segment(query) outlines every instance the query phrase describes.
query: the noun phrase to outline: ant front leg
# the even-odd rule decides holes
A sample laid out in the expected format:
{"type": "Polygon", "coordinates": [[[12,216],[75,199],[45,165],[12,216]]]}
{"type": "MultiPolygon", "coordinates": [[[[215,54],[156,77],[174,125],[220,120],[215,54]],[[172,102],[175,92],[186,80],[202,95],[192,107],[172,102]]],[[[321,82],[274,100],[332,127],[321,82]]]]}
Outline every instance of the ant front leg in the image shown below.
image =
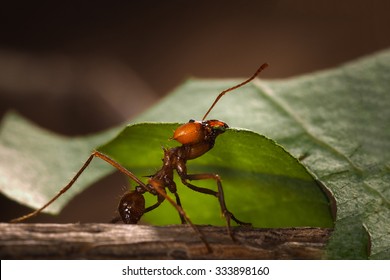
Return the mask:
{"type": "Polygon", "coordinates": [[[217,197],[219,202],[222,213],[226,220],[228,233],[232,240],[235,240],[231,231],[230,219],[234,220],[237,224],[247,226],[251,226],[251,223],[244,222],[237,219],[227,208],[225,200],[224,195],[222,184],[219,175],[215,174],[208,173],[202,174],[191,174],[179,173],[182,180],[182,183],[191,189],[198,192],[211,195],[217,197]],[[206,179],[213,179],[217,181],[218,192],[211,190],[206,188],[198,187],[188,182],[188,180],[204,180],[206,179]]]}

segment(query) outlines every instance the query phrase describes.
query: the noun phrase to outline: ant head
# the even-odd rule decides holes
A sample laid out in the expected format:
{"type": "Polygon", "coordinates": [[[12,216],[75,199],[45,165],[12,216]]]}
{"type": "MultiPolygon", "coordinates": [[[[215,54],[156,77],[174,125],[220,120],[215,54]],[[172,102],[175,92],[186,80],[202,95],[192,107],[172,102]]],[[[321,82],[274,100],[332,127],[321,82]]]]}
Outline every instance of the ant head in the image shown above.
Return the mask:
{"type": "Polygon", "coordinates": [[[218,132],[220,134],[226,131],[227,127],[228,128],[230,127],[225,123],[219,120],[205,120],[207,121],[203,121],[202,124],[208,127],[209,127],[216,133],[218,132]]]}
{"type": "Polygon", "coordinates": [[[122,197],[118,206],[118,211],[121,217],[122,221],[126,224],[136,224],[140,219],[144,213],[145,209],[145,200],[142,194],[136,191],[130,191],[132,192],[128,192],[122,197]]]}

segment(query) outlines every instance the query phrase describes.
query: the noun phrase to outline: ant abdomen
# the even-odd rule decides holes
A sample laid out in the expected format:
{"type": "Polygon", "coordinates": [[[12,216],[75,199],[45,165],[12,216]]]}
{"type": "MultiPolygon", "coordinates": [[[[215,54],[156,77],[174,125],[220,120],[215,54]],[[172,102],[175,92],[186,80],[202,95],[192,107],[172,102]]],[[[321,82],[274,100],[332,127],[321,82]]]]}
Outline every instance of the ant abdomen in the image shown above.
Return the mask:
{"type": "Polygon", "coordinates": [[[132,191],[124,194],[121,199],[118,206],[118,211],[122,220],[125,224],[136,224],[140,219],[144,213],[145,211],[145,200],[142,194],[138,192],[134,191],[132,191]]]}

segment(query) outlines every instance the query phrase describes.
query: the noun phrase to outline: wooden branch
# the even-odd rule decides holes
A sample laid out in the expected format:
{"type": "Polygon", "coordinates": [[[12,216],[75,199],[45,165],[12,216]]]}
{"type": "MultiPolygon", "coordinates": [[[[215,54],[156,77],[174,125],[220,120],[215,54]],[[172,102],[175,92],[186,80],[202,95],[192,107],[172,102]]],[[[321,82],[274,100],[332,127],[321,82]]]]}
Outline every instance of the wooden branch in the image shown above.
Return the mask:
{"type": "Polygon", "coordinates": [[[211,245],[213,252],[208,254],[205,246],[191,228],[185,225],[178,225],[161,227],[141,225],[85,224],[11,224],[1,223],[0,228],[0,259],[7,259],[320,259],[323,255],[324,247],[331,233],[332,229],[310,228],[258,229],[238,227],[233,229],[236,242],[232,241],[227,234],[225,227],[203,226],[198,227],[211,245]]]}

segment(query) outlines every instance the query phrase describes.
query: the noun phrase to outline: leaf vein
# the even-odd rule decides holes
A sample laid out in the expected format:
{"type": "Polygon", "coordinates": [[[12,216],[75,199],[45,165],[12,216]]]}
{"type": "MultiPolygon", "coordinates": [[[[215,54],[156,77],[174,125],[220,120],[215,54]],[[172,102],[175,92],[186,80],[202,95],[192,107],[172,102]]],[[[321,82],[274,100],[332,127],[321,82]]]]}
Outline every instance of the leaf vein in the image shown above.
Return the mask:
{"type": "Polygon", "coordinates": [[[296,122],[312,141],[320,146],[325,148],[340,158],[344,159],[353,169],[353,170],[359,174],[362,174],[363,172],[359,167],[355,165],[353,161],[346,155],[337,149],[321,139],[316,135],[312,133],[309,127],[298,114],[295,113],[288,105],[275,95],[272,89],[267,85],[263,82],[257,79],[253,83],[254,87],[255,85],[263,95],[266,98],[274,104],[279,110],[283,112],[296,122]]]}

